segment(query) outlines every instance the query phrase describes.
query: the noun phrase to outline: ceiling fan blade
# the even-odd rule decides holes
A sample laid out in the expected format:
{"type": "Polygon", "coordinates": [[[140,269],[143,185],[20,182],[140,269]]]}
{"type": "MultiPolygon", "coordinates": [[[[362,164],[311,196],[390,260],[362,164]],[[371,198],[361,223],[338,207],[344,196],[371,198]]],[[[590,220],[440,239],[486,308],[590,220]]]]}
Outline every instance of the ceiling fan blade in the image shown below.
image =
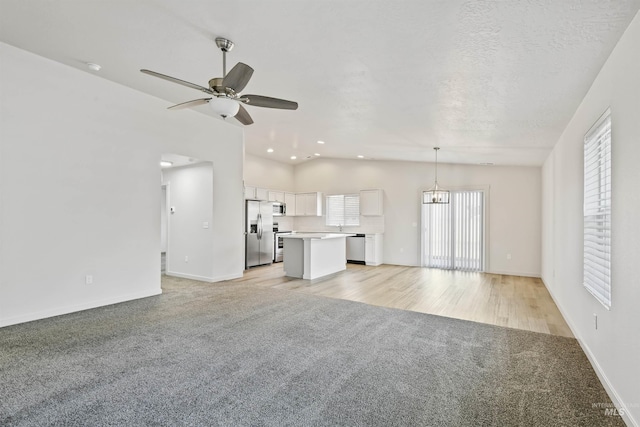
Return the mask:
{"type": "Polygon", "coordinates": [[[239,62],[230,70],[224,78],[222,82],[222,86],[232,89],[237,93],[242,91],[245,87],[249,81],[254,71],[251,67],[243,63],[239,62]]]}
{"type": "Polygon", "coordinates": [[[211,89],[198,85],[179,79],[166,75],[149,70],[141,69],[140,71],[145,74],[146,74],[166,80],[172,82],[194,89],[202,91],[206,93],[213,94],[213,92],[211,89]]]}
{"type": "Polygon", "coordinates": [[[197,106],[208,103],[212,98],[202,98],[204,99],[199,99],[185,102],[168,107],[168,109],[176,110],[180,109],[189,108],[197,106]]]}
{"type": "Polygon", "coordinates": [[[275,98],[257,95],[242,95],[242,98],[247,98],[246,104],[253,106],[271,108],[281,109],[296,110],[298,107],[298,103],[296,102],[275,98]]]}
{"type": "Polygon", "coordinates": [[[254,123],[253,119],[251,117],[245,108],[241,105],[239,105],[239,109],[235,116],[235,117],[238,121],[244,125],[249,125],[254,123]]]}

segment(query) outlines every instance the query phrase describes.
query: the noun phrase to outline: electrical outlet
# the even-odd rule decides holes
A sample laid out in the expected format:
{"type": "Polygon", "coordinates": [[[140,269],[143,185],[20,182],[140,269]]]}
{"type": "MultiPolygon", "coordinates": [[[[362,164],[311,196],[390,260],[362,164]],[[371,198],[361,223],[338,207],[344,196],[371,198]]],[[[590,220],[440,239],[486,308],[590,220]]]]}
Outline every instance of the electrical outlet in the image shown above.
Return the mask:
{"type": "Polygon", "coordinates": [[[506,256],[507,260],[511,260],[512,258],[512,256],[509,252],[506,256]]]}
{"type": "Polygon", "coordinates": [[[188,256],[185,256],[185,262],[188,263],[189,261],[188,256]]]}
{"type": "Polygon", "coordinates": [[[86,275],[85,279],[85,283],[88,285],[93,284],[93,276],[91,275],[86,275]]]}

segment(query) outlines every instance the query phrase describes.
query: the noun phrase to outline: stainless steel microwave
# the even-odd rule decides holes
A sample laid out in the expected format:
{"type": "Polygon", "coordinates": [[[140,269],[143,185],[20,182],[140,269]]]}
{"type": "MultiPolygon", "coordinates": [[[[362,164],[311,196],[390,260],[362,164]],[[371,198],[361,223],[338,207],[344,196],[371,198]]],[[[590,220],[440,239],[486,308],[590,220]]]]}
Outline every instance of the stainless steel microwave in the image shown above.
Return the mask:
{"type": "Polygon", "coordinates": [[[286,215],[286,204],[281,202],[273,202],[273,216],[282,216],[286,215]]]}

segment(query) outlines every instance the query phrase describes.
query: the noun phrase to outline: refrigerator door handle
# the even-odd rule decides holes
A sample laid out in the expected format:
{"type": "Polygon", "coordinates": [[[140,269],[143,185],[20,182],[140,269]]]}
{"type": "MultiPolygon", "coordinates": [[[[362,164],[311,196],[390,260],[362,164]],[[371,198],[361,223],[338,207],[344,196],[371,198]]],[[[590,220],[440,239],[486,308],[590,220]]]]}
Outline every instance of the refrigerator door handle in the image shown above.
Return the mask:
{"type": "Polygon", "coordinates": [[[262,215],[260,212],[258,215],[258,231],[257,229],[258,236],[257,234],[258,240],[261,240],[262,236],[262,231],[263,233],[262,226],[262,215]]]}

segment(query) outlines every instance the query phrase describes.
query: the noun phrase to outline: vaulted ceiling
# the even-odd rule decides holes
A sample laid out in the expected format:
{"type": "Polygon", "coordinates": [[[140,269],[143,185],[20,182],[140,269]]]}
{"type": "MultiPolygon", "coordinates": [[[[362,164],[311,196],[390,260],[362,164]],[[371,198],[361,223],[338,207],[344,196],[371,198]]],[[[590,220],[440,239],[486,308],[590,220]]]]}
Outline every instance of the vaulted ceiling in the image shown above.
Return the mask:
{"type": "MultiPolygon", "coordinates": [[[[326,157],[433,161],[433,145],[442,147],[438,158],[444,162],[540,165],[563,130],[616,43],[640,7],[640,0],[428,0],[412,1],[348,0],[250,1],[138,0],[134,1],[2,0],[0,4],[0,40],[87,72],[86,62],[98,63],[103,68],[95,74],[168,101],[166,106],[202,97],[200,92],[139,73],[142,67],[205,86],[210,78],[222,76],[222,56],[213,39],[223,35],[236,44],[227,57],[229,68],[239,61],[251,65],[256,71],[244,92],[298,101],[300,109],[291,111],[246,107],[256,123],[245,127],[246,152],[294,164],[314,158],[316,153],[326,157]]],[[[193,109],[220,121],[206,105],[193,109]]],[[[170,114],[194,114],[181,109],[170,114]]],[[[226,121],[241,127],[233,118],[226,121]]]]}

